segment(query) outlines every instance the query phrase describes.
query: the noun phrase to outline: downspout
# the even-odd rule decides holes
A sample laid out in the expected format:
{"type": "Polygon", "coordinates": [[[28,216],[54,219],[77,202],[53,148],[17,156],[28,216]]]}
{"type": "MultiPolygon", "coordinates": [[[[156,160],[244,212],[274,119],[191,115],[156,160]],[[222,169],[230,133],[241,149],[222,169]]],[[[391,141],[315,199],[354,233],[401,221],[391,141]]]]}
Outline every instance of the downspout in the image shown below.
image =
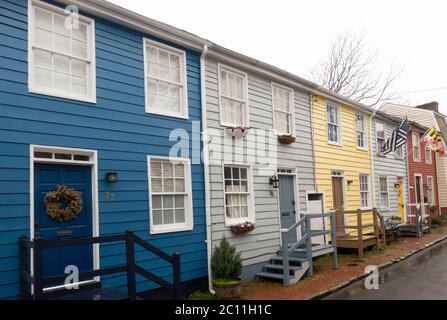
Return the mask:
{"type": "Polygon", "coordinates": [[[211,217],[210,200],[209,162],[208,137],[208,131],[206,105],[207,107],[206,98],[206,68],[205,59],[208,52],[208,45],[204,44],[202,53],[200,59],[200,67],[201,89],[201,95],[202,127],[202,136],[203,152],[204,174],[205,196],[206,229],[207,259],[209,291],[214,294],[212,283],[211,261],[212,247],[211,217]]]}
{"type": "Polygon", "coordinates": [[[377,111],[375,110],[371,117],[370,118],[370,148],[371,158],[372,184],[372,199],[373,207],[376,207],[376,191],[375,186],[376,188],[376,183],[374,160],[373,140],[373,121],[376,116],[377,111]]]}
{"type": "MultiPolygon", "coordinates": [[[[315,143],[314,139],[315,133],[314,134],[313,115],[313,106],[314,102],[313,99],[313,95],[310,91],[309,93],[310,109],[310,118],[311,134],[312,150],[313,168],[314,186],[314,190],[319,193],[317,182],[316,164],[315,149],[315,143]]],[[[327,208],[323,208],[324,211],[327,208]]],[[[307,203],[307,198],[306,201],[307,203]]]]}

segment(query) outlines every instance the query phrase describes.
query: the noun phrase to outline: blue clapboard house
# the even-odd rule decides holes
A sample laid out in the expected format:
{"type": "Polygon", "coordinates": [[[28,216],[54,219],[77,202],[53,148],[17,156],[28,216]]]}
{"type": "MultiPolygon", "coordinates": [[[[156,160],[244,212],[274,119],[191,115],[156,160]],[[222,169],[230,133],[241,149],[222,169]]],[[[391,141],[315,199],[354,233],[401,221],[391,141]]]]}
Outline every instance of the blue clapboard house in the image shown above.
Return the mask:
{"type": "Polygon", "coordinates": [[[136,15],[103,1],[74,1],[0,0],[0,299],[12,299],[55,296],[61,283],[59,275],[67,273],[67,266],[75,266],[82,275],[78,280],[83,288],[95,290],[107,298],[116,297],[117,291],[102,292],[100,288],[114,288],[127,293],[129,284],[150,298],[165,297],[177,290],[180,280],[182,293],[207,287],[208,280],[206,230],[204,168],[202,162],[194,160],[194,152],[176,152],[173,158],[170,153],[182,138],[188,138],[189,150],[201,149],[201,46],[187,33],[136,15]],[[59,202],[50,201],[47,195],[52,192],[59,196],[59,202]],[[69,191],[56,193],[60,185],[69,191]],[[93,270],[104,270],[96,275],[93,270]]]}

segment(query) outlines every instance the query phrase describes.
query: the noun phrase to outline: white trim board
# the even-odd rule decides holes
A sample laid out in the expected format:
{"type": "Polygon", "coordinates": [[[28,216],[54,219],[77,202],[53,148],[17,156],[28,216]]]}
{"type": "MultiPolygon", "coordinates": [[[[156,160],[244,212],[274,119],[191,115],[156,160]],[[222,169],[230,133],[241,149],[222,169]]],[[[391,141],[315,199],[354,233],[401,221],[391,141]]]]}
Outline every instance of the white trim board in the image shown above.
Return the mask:
{"type": "MultiPolygon", "coordinates": [[[[92,233],[93,237],[99,237],[99,205],[98,182],[98,162],[97,151],[95,150],[50,146],[30,145],[30,208],[30,239],[33,240],[35,235],[34,225],[34,163],[48,163],[52,164],[79,165],[91,166],[92,202],[92,233]],[[46,159],[41,158],[35,159],[34,154],[36,151],[49,152],[57,152],[78,154],[91,156],[89,162],[70,161],[66,160],[46,159]]],[[[100,263],[99,244],[95,244],[93,248],[93,266],[95,270],[100,269],[100,263]]],[[[101,281],[99,276],[90,281],[78,283],[82,284],[101,281]]],[[[31,256],[30,262],[31,270],[31,276],[33,273],[33,264],[32,253],[31,256]]],[[[59,288],[57,287],[44,288],[44,291],[49,291],[59,288]]]]}

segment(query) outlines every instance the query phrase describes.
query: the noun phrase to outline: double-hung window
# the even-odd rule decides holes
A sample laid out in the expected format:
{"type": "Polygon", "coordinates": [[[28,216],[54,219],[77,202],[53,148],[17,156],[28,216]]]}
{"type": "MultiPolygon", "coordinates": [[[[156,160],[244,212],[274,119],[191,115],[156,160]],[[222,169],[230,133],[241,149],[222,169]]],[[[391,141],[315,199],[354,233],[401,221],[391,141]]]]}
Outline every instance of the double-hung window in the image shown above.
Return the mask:
{"type": "Polygon", "coordinates": [[[294,135],[294,111],[293,90],[285,87],[274,84],[272,84],[273,110],[273,119],[274,129],[277,134],[282,135],[294,135]]]}
{"type": "Polygon", "coordinates": [[[331,105],[327,105],[327,115],[328,137],[328,141],[331,143],[340,144],[341,142],[340,131],[340,117],[339,108],[336,107],[331,105]]]}
{"type": "Polygon", "coordinates": [[[360,187],[360,196],[361,208],[369,208],[370,206],[370,198],[369,179],[369,175],[365,174],[361,174],[359,175],[360,187]]]}
{"type": "Polygon", "coordinates": [[[427,176],[427,192],[429,204],[433,206],[434,205],[436,205],[435,201],[434,186],[434,181],[432,176],[427,176]]]}
{"type": "Polygon", "coordinates": [[[383,209],[389,209],[389,197],[388,184],[388,180],[387,176],[380,176],[379,178],[379,182],[380,202],[380,208],[383,209]]]}
{"type": "Polygon", "coordinates": [[[420,136],[418,132],[413,132],[412,135],[413,154],[413,161],[418,162],[422,161],[421,160],[420,141],[420,136]]]}
{"type": "Polygon", "coordinates": [[[242,166],[224,165],[224,183],[225,205],[225,212],[227,225],[231,225],[235,223],[249,221],[254,222],[254,214],[252,206],[252,196],[253,196],[250,183],[251,183],[249,172],[249,167],[242,166]]]}
{"type": "Polygon", "coordinates": [[[385,126],[383,122],[376,121],[376,131],[377,149],[377,153],[380,154],[386,142],[385,133],[385,126]]]}
{"type": "Polygon", "coordinates": [[[187,86],[186,75],[186,52],[145,38],[144,43],[145,72],[146,112],[175,117],[184,118],[188,118],[187,86]]]}
{"type": "Polygon", "coordinates": [[[219,65],[218,69],[219,75],[219,89],[221,124],[230,127],[243,126],[248,127],[248,108],[247,85],[247,75],[231,68],[219,65]]]}
{"type": "Polygon", "coordinates": [[[428,146],[426,144],[425,149],[425,160],[426,164],[432,164],[432,149],[428,146]]]}
{"type": "Polygon", "coordinates": [[[159,233],[192,230],[193,226],[191,174],[190,163],[189,159],[177,158],[161,158],[148,156],[148,163],[149,182],[150,198],[150,227],[151,233],[159,233]]]}
{"type": "Polygon", "coordinates": [[[34,1],[30,1],[29,34],[29,92],[89,102],[96,102],[96,97],[94,20],[77,15],[73,18],[65,13],[63,9],[47,4],[34,1]]]}
{"type": "Polygon", "coordinates": [[[403,146],[398,147],[395,151],[395,158],[401,160],[405,159],[404,158],[403,150],[403,146]]]}
{"type": "Polygon", "coordinates": [[[355,114],[356,135],[357,147],[360,148],[365,149],[367,146],[367,142],[366,127],[365,118],[363,115],[359,114],[355,114]]]}

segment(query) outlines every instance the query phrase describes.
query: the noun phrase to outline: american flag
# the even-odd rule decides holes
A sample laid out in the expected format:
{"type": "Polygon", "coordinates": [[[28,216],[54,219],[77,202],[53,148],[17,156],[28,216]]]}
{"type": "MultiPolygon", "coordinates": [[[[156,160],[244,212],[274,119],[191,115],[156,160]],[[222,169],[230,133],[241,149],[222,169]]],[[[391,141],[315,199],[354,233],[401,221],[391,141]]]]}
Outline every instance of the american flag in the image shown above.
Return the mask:
{"type": "Polygon", "coordinates": [[[381,154],[384,155],[388,154],[394,151],[400,147],[407,143],[407,136],[409,129],[409,122],[407,118],[405,118],[402,122],[399,127],[394,130],[392,135],[391,136],[386,142],[382,148],[381,150],[381,154]]]}

